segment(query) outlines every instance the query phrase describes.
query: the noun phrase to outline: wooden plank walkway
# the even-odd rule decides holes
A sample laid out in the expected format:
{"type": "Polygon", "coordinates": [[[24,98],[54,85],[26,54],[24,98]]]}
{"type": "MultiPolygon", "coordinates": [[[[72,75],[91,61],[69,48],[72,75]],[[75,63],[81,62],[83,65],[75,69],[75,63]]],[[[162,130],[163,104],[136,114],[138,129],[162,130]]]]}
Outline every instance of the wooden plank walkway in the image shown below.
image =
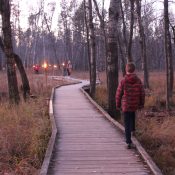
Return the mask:
{"type": "Polygon", "coordinates": [[[76,85],[64,86],[60,88],[56,89],[55,95],[54,106],[54,113],[59,134],[56,143],[55,148],[48,172],[48,175],[91,175],[89,174],[98,175],[146,175],[151,174],[148,168],[141,160],[137,153],[133,150],[128,150],[125,143],[124,139],[124,135],[114,126],[107,120],[102,115],[89,101],[83,94],[80,90],[81,84],[76,85]]]}

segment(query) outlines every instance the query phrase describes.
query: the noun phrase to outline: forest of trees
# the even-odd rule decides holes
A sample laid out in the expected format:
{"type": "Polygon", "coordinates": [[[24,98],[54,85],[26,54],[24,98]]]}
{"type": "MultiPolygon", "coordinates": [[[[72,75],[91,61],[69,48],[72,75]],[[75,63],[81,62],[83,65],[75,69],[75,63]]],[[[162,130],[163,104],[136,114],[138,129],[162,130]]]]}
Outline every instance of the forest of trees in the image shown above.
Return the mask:
{"type": "MultiPolygon", "coordinates": [[[[55,12],[56,3],[52,2],[48,4],[49,10],[45,11],[45,7],[44,0],[41,0],[37,11],[29,14],[28,21],[28,26],[26,32],[22,27],[20,20],[20,11],[19,4],[12,0],[10,1],[11,17],[11,37],[14,52],[11,50],[10,52],[19,56],[25,68],[30,68],[34,64],[42,64],[45,59],[51,64],[60,64],[66,60],[71,60],[74,70],[90,71],[90,79],[91,85],[90,92],[93,97],[95,93],[96,71],[106,71],[107,75],[108,97],[109,112],[114,113],[113,109],[115,105],[114,97],[118,82],[118,73],[120,69],[125,74],[124,67],[127,61],[131,61],[135,62],[137,69],[144,72],[144,84],[145,88],[149,88],[149,71],[166,71],[167,79],[167,89],[166,93],[167,109],[169,108],[169,103],[171,99],[173,88],[173,67],[174,63],[173,59],[175,55],[175,16],[168,7],[174,5],[172,1],[168,3],[168,0],[164,0],[164,9],[158,13],[154,7],[154,1],[128,0],[110,0],[109,10],[104,7],[105,0],[100,1],[94,0],[83,0],[79,2],[74,0],[61,0],[60,5],[60,11],[58,15],[57,27],[57,31],[52,31],[53,19],[55,12]]],[[[3,14],[7,15],[8,11],[2,8],[7,8],[8,1],[4,0],[0,0],[1,28],[1,37],[6,48],[5,32],[3,29],[7,24],[3,22],[3,14]]],[[[0,69],[6,66],[6,60],[1,48],[0,55],[0,69]]],[[[15,61],[10,62],[15,58],[9,56],[9,64],[11,68],[15,61]]],[[[8,53],[5,54],[8,58],[8,53]]]]}

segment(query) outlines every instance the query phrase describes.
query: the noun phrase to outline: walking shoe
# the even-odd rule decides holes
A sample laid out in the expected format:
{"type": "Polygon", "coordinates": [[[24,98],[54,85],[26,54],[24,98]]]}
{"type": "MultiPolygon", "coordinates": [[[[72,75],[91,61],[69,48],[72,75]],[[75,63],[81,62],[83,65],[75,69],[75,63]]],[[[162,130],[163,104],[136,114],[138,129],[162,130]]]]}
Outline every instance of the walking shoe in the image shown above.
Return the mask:
{"type": "Polygon", "coordinates": [[[134,136],[135,138],[136,134],[135,131],[133,131],[131,132],[132,136],[134,136]]]}
{"type": "Polygon", "coordinates": [[[136,149],[136,146],[132,143],[131,143],[127,145],[127,149],[136,149]]]}
{"type": "Polygon", "coordinates": [[[131,144],[128,144],[127,147],[127,149],[131,149],[131,144]]]}

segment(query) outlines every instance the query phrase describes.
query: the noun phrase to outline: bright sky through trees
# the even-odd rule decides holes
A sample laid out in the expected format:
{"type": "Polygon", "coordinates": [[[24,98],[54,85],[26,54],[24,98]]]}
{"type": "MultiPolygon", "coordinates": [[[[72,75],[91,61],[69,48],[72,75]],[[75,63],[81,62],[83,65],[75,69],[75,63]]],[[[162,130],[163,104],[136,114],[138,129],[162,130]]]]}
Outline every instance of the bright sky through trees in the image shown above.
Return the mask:
{"type": "MultiPolygon", "coordinates": [[[[22,28],[26,29],[28,25],[28,18],[29,14],[33,13],[38,12],[39,8],[39,3],[40,5],[41,0],[29,0],[31,1],[25,0],[16,0],[12,2],[16,4],[20,3],[19,4],[19,6],[21,10],[21,12],[20,16],[21,16],[20,20],[20,24],[22,27],[22,28]]],[[[60,2],[62,1],[54,0],[46,0],[44,1],[45,5],[45,12],[48,12],[49,10],[47,5],[48,3],[55,2],[56,3],[56,7],[53,18],[52,30],[56,30],[57,27],[58,17],[60,10],[60,2]]],[[[146,0],[143,2],[153,3],[153,8],[155,9],[155,13],[158,14],[160,14],[162,12],[163,8],[163,1],[147,0],[146,0]]],[[[109,0],[105,0],[105,7],[108,11],[109,4],[110,2],[109,0]]],[[[172,6],[175,6],[175,4],[171,4],[171,9],[172,12],[172,6]]],[[[74,2],[81,2],[81,0],[78,0],[74,2]]],[[[97,0],[97,2],[101,3],[101,0],[97,0]]],[[[68,2],[70,1],[68,0],[67,0],[68,2]]]]}
{"type": "MultiPolygon", "coordinates": [[[[15,0],[14,3],[16,4],[20,3],[19,4],[21,11],[21,25],[24,26],[25,29],[28,24],[28,19],[27,19],[30,13],[34,12],[38,12],[40,2],[42,1],[40,0],[29,0],[31,1],[25,0],[15,0]]],[[[44,1],[45,5],[45,11],[47,12],[48,8],[47,10],[47,4],[53,2],[57,3],[56,4],[56,7],[53,19],[53,29],[55,30],[57,25],[58,19],[58,15],[60,12],[60,4],[61,0],[57,1],[59,0],[46,0],[44,1]]],[[[108,9],[110,1],[109,0],[105,0],[105,8],[108,9]]],[[[81,2],[81,0],[76,0],[78,1],[74,0],[79,3],[81,2]]],[[[101,2],[101,0],[97,0],[97,2],[101,2]]],[[[67,0],[68,2],[71,0],[67,0]]]]}

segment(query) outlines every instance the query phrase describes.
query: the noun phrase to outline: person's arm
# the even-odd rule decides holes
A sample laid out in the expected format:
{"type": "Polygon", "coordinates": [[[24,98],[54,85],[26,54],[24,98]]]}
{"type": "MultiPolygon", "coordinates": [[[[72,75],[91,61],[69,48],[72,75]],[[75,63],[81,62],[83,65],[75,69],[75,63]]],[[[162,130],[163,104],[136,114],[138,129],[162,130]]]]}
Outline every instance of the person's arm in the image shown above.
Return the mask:
{"type": "Polygon", "coordinates": [[[119,109],[121,108],[121,102],[123,94],[123,81],[121,81],[117,89],[116,94],[116,108],[119,109]]]}

